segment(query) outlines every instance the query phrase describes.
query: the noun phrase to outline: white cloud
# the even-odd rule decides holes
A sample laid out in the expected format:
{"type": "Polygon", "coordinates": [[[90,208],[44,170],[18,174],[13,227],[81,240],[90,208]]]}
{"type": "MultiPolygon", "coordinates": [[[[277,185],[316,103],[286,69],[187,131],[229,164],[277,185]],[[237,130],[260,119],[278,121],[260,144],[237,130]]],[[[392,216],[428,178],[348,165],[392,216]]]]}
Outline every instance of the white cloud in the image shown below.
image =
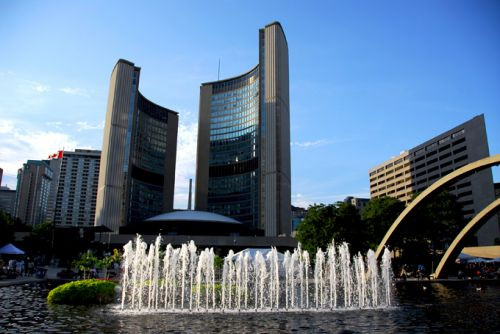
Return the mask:
{"type": "Polygon", "coordinates": [[[42,93],[46,92],[50,90],[50,87],[48,86],[37,83],[34,83],[33,87],[32,85],[32,89],[40,93],[42,93]]]}
{"type": "Polygon", "coordinates": [[[77,123],[76,121],[77,130],[78,132],[88,130],[102,130],[104,127],[104,121],[101,122],[97,124],[89,124],[88,122],[84,121],[78,121],[77,123]]]}
{"type": "Polygon", "coordinates": [[[197,144],[197,139],[198,123],[194,122],[183,124],[181,119],[178,130],[176,167],[175,190],[174,208],[183,209],[187,208],[189,189],[189,179],[193,178],[193,193],[192,200],[194,209],[194,184],[197,144]]]}
{"type": "Polygon", "coordinates": [[[359,193],[343,194],[320,195],[310,194],[301,194],[303,193],[292,194],[292,205],[300,207],[307,208],[311,205],[318,204],[331,204],[335,203],[339,201],[343,201],[346,197],[351,196],[361,198],[370,198],[369,192],[357,192],[359,193]]]}
{"type": "Polygon", "coordinates": [[[89,98],[90,97],[88,93],[84,90],[80,88],[62,87],[64,88],[59,88],[59,91],[69,95],[73,95],[85,97],[89,98]]]}
{"type": "Polygon", "coordinates": [[[25,126],[20,125],[8,120],[0,120],[0,165],[4,170],[4,174],[13,177],[17,174],[17,170],[28,160],[33,160],[46,159],[48,155],[55,152],[60,149],[73,149],[77,146],[77,142],[69,135],[64,133],[53,131],[45,131],[34,129],[29,129],[25,126]]]}
{"type": "Polygon", "coordinates": [[[321,139],[313,141],[297,142],[291,142],[291,145],[297,147],[305,149],[322,146],[330,143],[329,142],[329,141],[324,139],[321,139]]]}

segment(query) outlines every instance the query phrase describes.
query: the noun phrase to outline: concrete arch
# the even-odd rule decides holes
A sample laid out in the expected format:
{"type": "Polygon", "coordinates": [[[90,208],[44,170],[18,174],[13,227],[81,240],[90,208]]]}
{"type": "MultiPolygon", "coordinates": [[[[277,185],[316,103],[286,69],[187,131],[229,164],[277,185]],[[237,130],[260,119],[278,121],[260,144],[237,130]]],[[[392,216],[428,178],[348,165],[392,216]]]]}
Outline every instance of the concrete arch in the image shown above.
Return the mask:
{"type": "Polygon", "coordinates": [[[390,227],[378,247],[375,256],[378,258],[387,244],[387,242],[401,223],[416,206],[434,192],[439,189],[473,173],[500,164],[500,153],[486,158],[484,158],[468,164],[454,171],[438,180],[426,189],[407,206],[390,227]]]}
{"type": "Polygon", "coordinates": [[[453,241],[441,259],[433,275],[432,274],[433,278],[441,278],[440,276],[445,273],[444,269],[450,261],[454,261],[462,249],[461,245],[465,238],[467,236],[476,232],[482,225],[486,221],[493,216],[500,207],[500,197],[491,203],[473,218],[460,232],[453,241]]]}

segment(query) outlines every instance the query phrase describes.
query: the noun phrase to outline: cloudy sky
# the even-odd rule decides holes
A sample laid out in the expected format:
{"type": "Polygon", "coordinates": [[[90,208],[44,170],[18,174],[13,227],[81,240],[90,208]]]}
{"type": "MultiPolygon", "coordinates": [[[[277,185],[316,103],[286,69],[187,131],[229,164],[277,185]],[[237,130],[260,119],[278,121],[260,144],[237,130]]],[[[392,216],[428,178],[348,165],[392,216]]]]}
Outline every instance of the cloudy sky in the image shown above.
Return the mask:
{"type": "MultiPolygon", "coordinates": [[[[199,91],[200,83],[216,80],[219,58],[221,63],[221,78],[237,75],[251,69],[258,61],[258,29],[276,20],[281,22],[288,40],[290,59],[292,180],[292,204],[304,206],[314,203],[332,203],[349,195],[369,197],[368,169],[405,150],[410,148],[479,114],[485,114],[490,154],[500,154],[500,3],[496,1],[320,1],[314,2],[268,1],[44,1],[0,1],[0,167],[4,169],[3,185],[14,188],[16,171],[27,159],[41,159],[60,149],[101,148],[109,80],[113,66],[120,57],[129,60],[142,68],[140,90],[147,98],[180,114],[176,178],[175,208],[186,208],[188,179],[194,178],[199,91]]],[[[493,172],[496,181],[500,180],[498,166],[493,172]]]]}

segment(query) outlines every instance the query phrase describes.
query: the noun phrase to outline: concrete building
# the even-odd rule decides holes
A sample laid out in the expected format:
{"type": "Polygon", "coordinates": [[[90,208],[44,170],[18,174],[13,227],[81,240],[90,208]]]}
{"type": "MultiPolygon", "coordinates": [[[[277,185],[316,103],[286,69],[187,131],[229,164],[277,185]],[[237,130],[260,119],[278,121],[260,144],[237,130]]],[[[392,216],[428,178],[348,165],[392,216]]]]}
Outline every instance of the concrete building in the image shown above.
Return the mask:
{"type": "Polygon", "coordinates": [[[15,216],[21,220],[25,225],[35,226],[44,222],[48,217],[48,202],[53,172],[46,161],[32,160],[28,160],[19,171],[18,169],[15,210],[15,216]]]}
{"type": "Polygon", "coordinates": [[[94,225],[98,182],[101,151],[97,150],[77,149],[74,151],[64,151],[61,158],[50,160],[50,166],[54,172],[51,192],[49,198],[49,216],[57,226],[73,226],[82,227],[94,225]]]}
{"type": "Polygon", "coordinates": [[[15,210],[16,190],[12,190],[7,187],[1,186],[0,187],[0,210],[1,210],[10,215],[14,217],[15,210]]]}
{"type": "Polygon", "coordinates": [[[259,63],[249,71],[236,77],[202,84],[200,90],[200,106],[197,154],[195,210],[208,211],[231,217],[243,223],[257,235],[276,236],[291,235],[290,138],[288,56],[287,41],[280,23],[274,22],[259,30],[259,63]]]}
{"type": "Polygon", "coordinates": [[[123,226],[134,223],[139,223],[150,217],[173,210],[173,204],[178,121],[178,113],[160,106],[146,99],[139,91],[140,68],[128,61],[120,59],[115,66],[111,75],[99,175],[95,220],[95,226],[106,226],[116,232],[123,226]]]}
{"type": "MultiPolygon", "coordinates": [[[[376,166],[369,170],[371,198],[376,198],[387,196],[395,197],[407,203],[411,200],[414,193],[422,191],[438,179],[467,164],[489,156],[489,151],[484,119],[484,115],[479,115],[466,122],[455,127],[383,163],[376,166]]],[[[478,172],[451,185],[448,189],[451,193],[457,196],[459,201],[463,206],[464,217],[468,220],[494,200],[494,194],[493,181],[491,169],[478,172]]],[[[500,231],[496,217],[486,223],[477,233],[479,245],[492,245],[495,238],[499,236],[500,231]]]]}
{"type": "Polygon", "coordinates": [[[366,206],[370,200],[371,199],[365,198],[359,198],[351,196],[349,196],[344,199],[344,202],[352,205],[357,209],[360,214],[366,206]]]}

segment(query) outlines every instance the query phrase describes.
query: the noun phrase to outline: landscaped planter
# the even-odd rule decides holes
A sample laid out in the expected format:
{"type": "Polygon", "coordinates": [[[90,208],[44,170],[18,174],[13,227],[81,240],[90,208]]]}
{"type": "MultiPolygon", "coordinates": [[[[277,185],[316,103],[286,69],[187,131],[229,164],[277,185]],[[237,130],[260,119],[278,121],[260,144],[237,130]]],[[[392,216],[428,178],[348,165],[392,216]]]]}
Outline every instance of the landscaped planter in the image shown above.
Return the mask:
{"type": "Polygon", "coordinates": [[[87,305],[94,304],[105,304],[114,301],[116,283],[109,281],[93,279],[89,279],[87,280],[82,280],[70,282],[59,286],[50,291],[47,297],[47,302],[55,304],[87,305]]]}

